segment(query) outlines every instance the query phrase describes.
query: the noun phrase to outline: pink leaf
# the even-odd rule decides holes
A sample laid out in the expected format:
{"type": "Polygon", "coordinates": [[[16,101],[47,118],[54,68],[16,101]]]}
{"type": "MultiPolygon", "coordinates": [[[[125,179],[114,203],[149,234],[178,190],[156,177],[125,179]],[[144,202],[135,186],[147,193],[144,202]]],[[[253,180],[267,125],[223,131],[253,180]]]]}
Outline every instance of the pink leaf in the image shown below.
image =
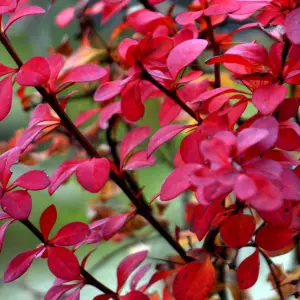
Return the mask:
{"type": "Polygon", "coordinates": [[[13,218],[17,220],[27,220],[31,212],[32,206],[32,200],[30,194],[26,191],[20,190],[16,190],[18,191],[12,191],[5,193],[3,197],[1,199],[1,206],[4,212],[5,212],[13,218]]]}
{"type": "Polygon", "coordinates": [[[96,107],[96,108],[91,109],[84,112],[77,117],[74,123],[78,127],[82,125],[95,115],[100,111],[100,108],[96,107]]]}
{"type": "Polygon", "coordinates": [[[187,40],[173,48],[170,53],[167,59],[167,66],[173,78],[175,79],[180,71],[185,67],[195,60],[204,50],[206,47],[208,43],[206,40],[196,39],[192,39],[194,40],[187,40]]]}
{"type": "Polygon", "coordinates": [[[68,7],[61,11],[56,17],[56,25],[61,28],[65,27],[70,24],[74,17],[75,13],[75,7],[68,7]]]}
{"type": "Polygon", "coordinates": [[[94,158],[81,163],[76,170],[76,174],[78,182],[80,183],[83,188],[92,193],[96,193],[100,191],[106,183],[109,177],[110,165],[109,161],[105,158],[94,158]]]}
{"type": "Polygon", "coordinates": [[[163,201],[167,201],[173,199],[185,191],[190,188],[191,185],[189,177],[193,173],[199,168],[199,164],[186,164],[179,167],[172,172],[166,179],[162,186],[160,194],[160,199],[163,201]]]}
{"type": "Polygon", "coordinates": [[[203,15],[203,11],[201,10],[197,11],[191,11],[183,12],[176,16],[176,19],[175,19],[178,24],[183,25],[192,24],[203,15]]]}
{"type": "Polygon", "coordinates": [[[190,126],[178,124],[172,124],[159,129],[151,138],[149,142],[148,149],[148,156],[149,156],[159,147],[168,141],[173,138],[185,129],[190,128],[190,126]]]}
{"type": "Polygon", "coordinates": [[[257,280],[258,278],[260,265],[259,256],[259,252],[257,248],[254,253],[249,256],[244,260],[242,262],[238,267],[237,272],[237,280],[238,284],[241,289],[247,289],[253,286],[257,280]]]}
{"type": "Polygon", "coordinates": [[[0,104],[1,102],[0,111],[0,121],[1,121],[6,118],[6,117],[9,113],[11,109],[12,104],[13,88],[12,80],[12,76],[9,76],[0,81],[0,93],[1,97],[0,104]]]}
{"type": "Polygon", "coordinates": [[[44,84],[49,80],[50,76],[50,68],[48,62],[45,58],[41,57],[34,57],[27,61],[20,69],[17,75],[16,79],[17,83],[21,85],[22,86],[40,86],[44,84]]]}
{"type": "Polygon", "coordinates": [[[65,300],[80,300],[80,292],[81,288],[80,287],[76,289],[69,294],[63,299],[65,300]]]}
{"type": "Polygon", "coordinates": [[[299,34],[300,30],[300,25],[299,21],[300,17],[300,7],[298,7],[290,12],[286,17],[285,20],[285,25],[286,33],[289,39],[295,44],[300,44],[300,38],[299,34]]]}
{"type": "Polygon", "coordinates": [[[275,84],[271,84],[269,85],[265,85],[258,88],[253,92],[253,95],[252,102],[263,115],[267,115],[273,113],[280,104],[284,101],[288,91],[287,87],[286,87],[282,85],[275,84]]]}
{"type": "Polygon", "coordinates": [[[58,187],[62,184],[75,172],[78,167],[82,162],[82,160],[68,160],[70,161],[66,161],[59,166],[55,171],[51,177],[51,183],[48,189],[50,195],[51,195],[56,191],[58,187]]]}
{"type": "Polygon", "coordinates": [[[41,190],[47,188],[50,184],[50,180],[46,173],[44,171],[38,170],[34,170],[26,173],[22,175],[15,181],[14,181],[13,185],[21,187],[28,190],[32,190],[36,191],[41,190]]]}
{"type": "Polygon", "coordinates": [[[9,19],[5,27],[3,32],[6,32],[11,25],[16,21],[26,16],[33,15],[43,14],[46,12],[43,8],[36,6],[25,6],[27,7],[23,7],[15,11],[9,19]]]}
{"type": "Polygon", "coordinates": [[[41,250],[38,248],[36,249],[30,250],[22,253],[13,258],[9,263],[4,273],[4,277],[3,282],[7,283],[11,282],[17,279],[25,273],[31,265],[33,261],[36,257],[38,253],[41,250]]]}
{"type": "Polygon", "coordinates": [[[146,258],[148,254],[148,251],[142,251],[127,256],[126,258],[122,260],[117,269],[117,282],[118,280],[117,287],[117,292],[121,291],[120,290],[123,286],[128,278],[131,274],[146,258]]]}
{"type": "Polygon", "coordinates": [[[48,247],[48,266],[51,272],[57,277],[61,279],[68,280],[68,281],[75,280],[80,278],[80,266],[77,258],[73,252],[66,248],[58,247],[48,247]]]}
{"type": "Polygon", "coordinates": [[[121,169],[125,160],[132,150],[138,146],[140,144],[150,135],[151,129],[149,126],[143,126],[145,127],[140,127],[132,130],[125,136],[120,145],[120,167],[121,169]]]}
{"type": "Polygon", "coordinates": [[[154,156],[153,155],[149,156],[147,150],[140,150],[129,157],[129,158],[125,164],[122,169],[125,170],[133,170],[142,168],[154,165],[156,161],[154,156]]]}
{"type": "Polygon", "coordinates": [[[240,174],[237,178],[235,182],[234,189],[235,195],[242,200],[246,201],[248,199],[251,197],[255,196],[255,195],[257,192],[257,188],[252,178],[244,174],[240,174]]]}
{"type": "Polygon", "coordinates": [[[0,252],[1,252],[4,240],[4,238],[6,230],[11,223],[15,221],[14,220],[10,220],[10,221],[3,223],[0,227],[0,252]]]}
{"type": "Polygon", "coordinates": [[[130,284],[130,288],[132,291],[137,289],[137,285],[140,281],[145,275],[151,267],[151,265],[150,263],[141,267],[134,275],[131,280],[130,284]]]}
{"type": "Polygon", "coordinates": [[[68,284],[66,285],[60,284],[62,285],[55,285],[50,288],[46,294],[44,299],[47,300],[57,300],[61,299],[62,296],[68,291],[77,286],[77,284],[71,284],[73,285],[68,284]]]}
{"type": "Polygon", "coordinates": [[[102,109],[99,115],[99,127],[102,129],[106,129],[108,126],[109,121],[112,117],[112,116],[116,114],[120,114],[121,110],[121,105],[120,100],[119,102],[115,102],[108,105],[102,109]]]}
{"type": "Polygon", "coordinates": [[[59,246],[72,246],[78,243],[79,243],[88,237],[90,233],[90,230],[88,225],[84,223],[80,222],[72,222],[62,227],[51,240],[51,244],[52,243],[59,246]]]}
{"type": "Polygon", "coordinates": [[[239,9],[241,5],[238,1],[232,0],[223,1],[217,0],[215,0],[211,2],[208,7],[205,11],[205,16],[214,16],[231,13],[239,9]]]}
{"type": "Polygon", "coordinates": [[[94,96],[95,101],[101,102],[104,101],[108,100],[115,97],[116,96],[121,92],[124,86],[123,81],[119,80],[115,80],[117,81],[112,81],[101,84],[97,89],[94,96]]]}
{"type": "Polygon", "coordinates": [[[102,227],[103,237],[106,240],[108,240],[122,228],[126,223],[134,214],[135,213],[130,212],[128,213],[127,213],[116,215],[109,217],[108,221],[104,223],[102,227]]]}
{"type": "Polygon", "coordinates": [[[161,126],[165,126],[169,124],[179,115],[181,111],[181,107],[177,104],[171,99],[167,97],[166,97],[161,107],[159,114],[159,122],[161,126]]]}
{"type": "Polygon", "coordinates": [[[70,71],[67,76],[63,79],[59,86],[60,90],[62,90],[61,87],[66,84],[71,83],[80,83],[94,81],[99,79],[105,76],[107,73],[106,69],[103,68],[94,64],[89,64],[87,65],[79,66],[70,71]]]}
{"type": "Polygon", "coordinates": [[[42,233],[45,240],[48,240],[49,234],[51,231],[56,222],[57,218],[57,211],[54,205],[50,205],[49,207],[45,209],[40,218],[40,222],[39,222],[42,233]]]}
{"type": "Polygon", "coordinates": [[[261,141],[269,135],[268,131],[264,129],[254,128],[247,128],[239,132],[239,133],[237,137],[237,144],[238,154],[240,154],[247,150],[247,149],[261,141]]]}

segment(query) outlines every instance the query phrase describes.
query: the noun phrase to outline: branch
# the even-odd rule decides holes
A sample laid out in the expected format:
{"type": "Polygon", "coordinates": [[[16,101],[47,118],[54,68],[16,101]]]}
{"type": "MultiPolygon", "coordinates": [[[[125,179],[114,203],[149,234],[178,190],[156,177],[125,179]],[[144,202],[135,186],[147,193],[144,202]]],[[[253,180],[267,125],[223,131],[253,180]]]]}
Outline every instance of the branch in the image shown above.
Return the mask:
{"type": "MultiPolygon", "coordinates": [[[[182,247],[172,236],[150,213],[148,205],[141,202],[139,197],[129,188],[125,180],[115,171],[111,169],[110,174],[110,178],[115,182],[131,201],[136,208],[138,214],[139,214],[145,218],[161,235],[183,259],[184,261],[189,262],[194,259],[188,256],[187,256],[185,251],[182,247]]],[[[43,86],[39,86],[35,89],[43,96],[43,101],[49,104],[59,117],[63,126],[78,142],[85,150],[90,157],[97,158],[101,158],[101,157],[95,148],[89,141],[80,131],[61,107],[55,95],[49,93],[43,86]]],[[[6,36],[0,33],[0,41],[19,67],[19,68],[24,64],[6,36]]]]}
{"type": "MultiPolygon", "coordinates": [[[[81,266],[80,271],[81,275],[85,278],[86,283],[95,287],[101,291],[105,294],[109,294],[116,295],[116,293],[114,292],[99,281],[95,278],[88,272],[83,268],[81,266]]],[[[28,220],[23,220],[25,221],[19,221],[33,233],[45,246],[47,246],[47,242],[45,241],[43,236],[42,234],[35,225],[28,220]]]]}
{"type": "Polygon", "coordinates": [[[172,91],[169,90],[160,83],[153,77],[152,77],[150,73],[146,70],[141,62],[137,62],[140,67],[142,71],[142,75],[144,80],[146,80],[151,83],[166,95],[171,99],[178,105],[188,114],[195,120],[199,123],[202,121],[198,115],[189,107],[177,96],[176,92],[172,91]]]}
{"type": "MultiPolygon", "coordinates": [[[[216,56],[220,55],[220,46],[218,42],[216,42],[214,34],[214,32],[210,17],[205,17],[208,29],[208,33],[213,51],[213,55],[216,56]]],[[[219,63],[214,65],[214,73],[215,79],[214,84],[214,88],[219,88],[221,85],[221,80],[220,65],[219,63]]]]}
{"type": "Polygon", "coordinates": [[[150,10],[156,12],[157,10],[154,6],[150,4],[148,0],[138,0],[145,8],[150,10]]]}

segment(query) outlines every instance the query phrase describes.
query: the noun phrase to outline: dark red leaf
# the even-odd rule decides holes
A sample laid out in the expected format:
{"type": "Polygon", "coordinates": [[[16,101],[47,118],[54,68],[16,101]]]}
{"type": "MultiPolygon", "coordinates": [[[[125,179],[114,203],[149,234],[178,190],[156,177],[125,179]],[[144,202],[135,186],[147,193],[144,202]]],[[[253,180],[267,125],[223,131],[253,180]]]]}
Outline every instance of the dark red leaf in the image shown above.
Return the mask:
{"type": "Polygon", "coordinates": [[[44,84],[49,80],[50,76],[50,68],[47,60],[43,57],[34,57],[27,61],[20,69],[17,75],[16,80],[21,86],[40,86],[44,84]]]}
{"type": "Polygon", "coordinates": [[[31,212],[32,206],[32,200],[30,194],[26,191],[20,190],[16,190],[18,191],[12,191],[5,193],[3,197],[1,199],[1,206],[4,212],[6,212],[8,215],[17,220],[23,220],[28,219],[29,216],[31,212]]]}
{"type": "Polygon", "coordinates": [[[4,273],[4,277],[3,280],[6,284],[7,283],[11,282],[17,279],[25,273],[31,265],[33,261],[36,257],[38,253],[41,250],[38,248],[36,249],[30,250],[22,253],[13,258],[9,263],[4,273]]]}
{"type": "Polygon", "coordinates": [[[221,225],[220,229],[220,233],[223,240],[228,246],[234,248],[238,249],[246,245],[249,241],[253,235],[256,226],[255,221],[252,215],[237,214],[233,216],[228,217],[225,222],[221,225]]]}
{"type": "Polygon", "coordinates": [[[57,218],[57,211],[54,205],[50,205],[49,207],[45,209],[40,218],[40,222],[39,222],[42,233],[45,240],[48,240],[49,234],[51,231],[56,222],[57,218]]]}
{"type": "Polygon", "coordinates": [[[76,170],[76,176],[78,181],[83,188],[92,193],[96,193],[100,191],[109,179],[110,165],[108,159],[104,158],[94,158],[84,162],[80,164],[76,170]]]}
{"type": "Polygon", "coordinates": [[[264,249],[264,250],[271,251],[279,250],[283,248],[287,245],[293,242],[294,232],[288,228],[281,227],[272,225],[273,224],[267,224],[261,228],[257,233],[255,239],[255,243],[260,247],[264,249]]]}
{"type": "Polygon", "coordinates": [[[71,246],[81,242],[82,241],[87,238],[90,233],[90,230],[88,225],[84,223],[80,222],[72,222],[62,227],[51,240],[51,244],[52,243],[59,246],[71,246]]]}
{"type": "Polygon", "coordinates": [[[179,271],[174,280],[173,285],[173,293],[176,300],[187,300],[185,299],[194,300],[205,299],[210,293],[213,288],[215,279],[215,270],[210,260],[208,259],[204,263],[197,261],[189,263],[183,266],[179,271]]]}
{"type": "Polygon", "coordinates": [[[117,287],[117,292],[119,292],[132,272],[145,260],[148,254],[148,251],[142,251],[130,255],[126,257],[126,258],[122,260],[117,269],[117,282],[118,280],[117,287]]]}
{"type": "Polygon", "coordinates": [[[12,80],[12,76],[9,76],[0,81],[0,93],[1,97],[0,116],[0,121],[1,121],[6,118],[6,117],[9,113],[11,109],[12,104],[13,88],[12,80]]]}
{"type": "Polygon", "coordinates": [[[73,252],[66,248],[58,247],[48,247],[48,266],[51,272],[57,277],[61,279],[68,280],[68,281],[75,280],[80,278],[80,266],[77,258],[73,252]]]}
{"type": "Polygon", "coordinates": [[[47,188],[50,184],[50,180],[46,173],[44,171],[38,170],[34,170],[26,173],[20,176],[13,184],[14,185],[21,187],[28,190],[35,190],[33,191],[41,190],[47,188]]]}
{"type": "Polygon", "coordinates": [[[247,289],[253,286],[257,280],[258,278],[260,265],[259,256],[259,252],[257,248],[252,255],[249,256],[244,260],[242,262],[238,267],[237,272],[237,280],[238,284],[241,289],[247,289]]]}

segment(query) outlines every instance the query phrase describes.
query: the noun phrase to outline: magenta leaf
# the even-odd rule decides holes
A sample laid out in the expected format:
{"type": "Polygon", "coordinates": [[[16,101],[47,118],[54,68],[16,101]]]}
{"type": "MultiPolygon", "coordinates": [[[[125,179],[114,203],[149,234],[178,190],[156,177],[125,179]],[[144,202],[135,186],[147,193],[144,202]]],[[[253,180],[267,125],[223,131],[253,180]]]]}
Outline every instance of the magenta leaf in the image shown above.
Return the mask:
{"type": "Polygon", "coordinates": [[[152,136],[149,142],[148,149],[148,156],[149,156],[159,147],[168,141],[173,138],[185,129],[190,128],[190,126],[186,125],[177,124],[173,124],[161,128],[152,136]]]}
{"type": "Polygon", "coordinates": [[[134,275],[131,280],[130,284],[130,288],[132,291],[137,289],[137,285],[140,281],[145,275],[151,267],[151,265],[150,263],[141,267],[134,275]]]}
{"type": "Polygon", "coordinates": [[[123,165],[125,160],[132,150],[138,146],[140,144],[150,135],[151,129],[149,126],[143,126],[145,127],[140,127],[132,130],[124,137],[120,145],[120,167],[121,169],[123,165]]]}
{"type": "Polygon", "coordinates": [[[57,300],[61,299],[62,296],[68,291],[72,289],[78,285],[76,284],[68,284],[64,285],[62,284],[60,285],[55,285],[50,288],[46,294],[44,299],[47,300],[57,300]]]}
{"type": "Polygon", "coordinates": [[[169,55],[167,59],[167,66],[173,78],[176,79],[177,76],[179,72],[193,61],[203,52],[206,47],[208,43],[206,40],[196,39],[191,39],[193,40],[188,40],[178,45],[171,50],[169,55]]]}
{"type": "Polygon", "coordinates": [[[105,158],[94,158],[84,162],[80,164],[76,170],[76,174],[78,182],[80,183],[83,188],[92,193],[96,193],[100,191],[106,183],[109,177],[110,165],[109,161],[105,158]]]}
{"type": "Polygon", "coordinates": [[[50,68],[47,60],[43,57],[34,57],[27,61],[20,69],[17,75],[16,79],[17,83],[21,85],[22,86],[40,86],[44,84],[49,80],[50,76],[50,68]]]}
{"type": "Polygon", "coordinates": [[[17,279],[25,273],[31,265],[33,261],[36,257],[38,253],[41,250],[38,248],[36,249],[30,250],[22,253],[13,258],[9,263],[4,273],[4,277],[3,282],[7,283],[11,282],[17,279]]]}
{"type": "Polygon", "coordinates": [[[129,293],[125,295],[120,297],[120,300],[149,300],[150,298],[146,295],[139,291],[133,291],[129,292],[129,293]]]}
{"type": "Polygon", "coordinates": [[[94,97],[95,101],[101,102],[113,98],[119,94],[122,90],[124,86],[123,82],[119,80],[115,80],[117,81],[113,81],[107,82],[99,86],[96,91],[94,97]]]}
{"type": "Polygon", "coordinates": [[[203,11],[201,10],[193,12],[191,11],[183,12],[177,15],[175,20],[178,24],[183,25],[192,24],[203,15],[203,11]]]}
{"type": "Polygon", "coordinates": [[[11,109],[12,103],[13,89],[12,76],[9,76],[0,81],[0,92],[1,98],[0,117],[0,121],[1,121],[6,118],[6,117],[9,113],[11,109]]]}
{"type": "Polygon", "coordinates": [[[280,104],[284,101],[288,91],[287,87],[286,87],[282,85],[275,84],[271,84],[269,85],[265,85],[258,88],[253,92],[253,97],[252,99],[253,103],[257,108],[263,115],[267,115],[273,113],[280,104]]]}
{"type": "Polygon", "coordinates": [[[71,83],[80,83],[94,81],[99,79],[103,77],[107,74],[107,71],[103,68],[99,66],[92,64],[88,64],[90,65],[85,65],[77,67],[70,71],[67,75],[62,81],[59,86],[60,90],[63,85],[71,83]]]}
{"type": "Polygon", "coordinates": [[[12,73],[16,73],[17,71],[17,69],[11,68],[4,65],[0,63],[0,77],[4,75],[6,75],[12,73]]]}
{"type": "Polygon", "coordinates": [[[3,32],[6,32],[11,25],[18,20],[26,16],[42,14],[46,12],[43,8],[36,6],[26,6],[28,7],[23,7],[15,11],[9,19],[5,27],[3,32]]]}
{"type": "Polygon", "coordinates": [[[57,211],[54,205],[50,205],[49,207],[45,209],[40,218],[40,222],[39,222],[42,233],[45,240],[48,240],[49,234],[51,231],[56,222],[57,218],[57,211]]]}
{"type": "Polygon", "coordinates": [[[87,224],[80,222],[72,222],[62,227],[51,240],[51,244],[52,243],[59,246],[71,246],[81,242],[89,236],[90,232],[89,226],[87,224]]]}
{"type": "Polygon", "coordinates": [[[11,191],[4,194],[0,201],[1,201],[1,206],[4,212],[6,212],[8,215],[17,220],[27,220],[31,212],[32,206],[32,200],[30,194],[26,191],[20,190],[16,190],[18,191],[11,191]]]}
{"type": "Polygon", "coordinates": [[[126,281],[130,275],[146,258],[148,254],[148,251],[142,251],[127,256],[126,258],[122,260],[117,269],[117,282],[118,280],[117,287],[117,292],[121,291],[120,290],[124,285],[126,281]]]}
{"type": "Polygon", "coordinates": [[[44,171],[38,170],[34,170],[26,173],[22,175],[17,179],[14,181],[13,185],[21,187],[28,190],[32,190],[36,191],[41,190],[47,188],[50,184],[50,180],[46,173],[44,171]]]}
{"type": "Polygon", "coordinates": [[[51,272],[57,277],[61,279],[68,280],[68,281],[75,280],[80,278],[80,266],[77,258],[74,253],[70,250],[66,248],[58,247],[48,247],[48,266],[51,272]]]}
{"type": "Polygon", "coordinates": [[[116,102],[109,104],[104,108],[101,111],[99,115],[99,127],[102,129],[107,129],[109,121],[112,117],[112,116],[116,114],[120,114],[121,110],[121,103],[119,102],[116,102]]]}
{"type": "Polygon", "coordinates": [[[147,150],[142,150],[138,151],[129,157],[129,158],[125,164],[122,169],[125,170],[133,170],[142,168],[154,165],[156,161],[154,156],[152,155],[148,156],[148,154],[147,150]]]}
{"type": "Polygon", "coordinates": [[[65,27],[70,24],[74,17],[75,13],[75,7],[68,7],[60,12],[56,17],[56,25],[61,28],[65,27]]]}
{"type": "Polygon", "coordinates": [[[4,238],[6,230],[11,223],[15,221],[13,220],[9,220],[11,221],[8,221],[4,223],[0,226],[0,252],[1,252],[4,240],[4,238]]]}
{"type": "Polygon", "coordinates": [[[299,22],[300,16],[300,7],[294,9],[286,16],[285,21],[285,25],[286,33],[289,39],[295,44],[300,44],[300,38],[299,34],[300,30],[300,26],[299,22]]]}

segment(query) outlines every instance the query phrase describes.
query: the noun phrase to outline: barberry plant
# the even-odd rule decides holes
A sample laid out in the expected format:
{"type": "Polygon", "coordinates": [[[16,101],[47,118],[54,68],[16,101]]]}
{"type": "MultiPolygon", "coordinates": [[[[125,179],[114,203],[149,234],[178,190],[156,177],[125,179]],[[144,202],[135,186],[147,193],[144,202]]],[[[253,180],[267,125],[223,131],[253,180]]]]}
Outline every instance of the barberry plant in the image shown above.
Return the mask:
{"type": "Polygon", "coordinates": [[[45,296],[45,300],[80,299],[81,290],[89,284],[99,291],[94,300],[114,299],[131,300],[161,299],[194,300],[236,297],[243,300],[242,291],[252,287],[258,279],[261,261],[266,261],[270,271],[269,279],[280,300],[300,294],[300,277],[290,277],[271,258],[298,249],[300,226],[300,170],[298,156],[300,145],[300,131],[298,113],[300,98],[297,86],[300,82],[300,0],[265,0],[255,1],[233,0],[195,0],[177,15],[174,11],[176,4],[161,0],[141,0],[138,9],[130,10],[131,0],[81,0],[57,14],[55,22],[60,29],[76,21],[80,28],[78,49],[73,50],[65,40],[55,48],[50,48],[48,57],[37,56],[23,62],[9,37],[9,29],[17,20],[47,13],[56,3],[52,0],[46,8],[31,5],[28,0],[0,0],[0,42],[16,64],[8,66],[0,63],[0,120],[4,120],[10,112],[13,101],[20,99],[23,109],[31,114],[27,128],[20,130],[8,141],[0,159],[0,221],[0,250],[7,227],[16,221],[22,223],[39,241],[35,248],[21,253],[8,262],[2,281],[9,283],[21,277],[36,260],[44,259],[56,279],[45,296]],[[125,239],[149,225],[173,248],[173,256],[159,258],[162,262],[148,280],[142,280],[152,265],[144,263],[149,253],[145,250],[126,256],[116,268],[117,285],[109,287],[88,272],[86,265],[94,250],[89,251],[81,262],[76,251],[85,244],[96,246],[110,240],[117,242],[125,239]],[[42,212],[38,226],[31,222],[32,199],[29,192],[47,189],[50,197],[74,175],[84,190],[97,195],[91,207],[96,215],[89,224],[74,221],[53,232],[57,217],[56,206],[52,204],[42,212]],[[172,169],[158,191],[152,191],[152,199],[146,199],[139,178],[139,169],[154,167],[160,155],[172,169]],[[33,169],[12,181],[14,164],[39,164],[39,157],[50,160],[53,156],[67,153],[69,157],[57,167],[53,174],[33,169]],[[171,227],[164,213],[169,201],[183,201],[184,205],[177,213],[184,216],[188,228],[171,227]],[[114,28],[107,42],[98,33],[98,16],[103,25],[125,9],[127,17],[114,28]],[[66,112],[72,101],[91,98],[95,105],[72,119],[66,112]],[[269,47],[235,34],[248,31],[263,32],[269,42],[269,47]],[[151,117],[158,120],[159,128],[154,131],[144,118],[148,106],[146,102],[160,103],[151,117]],[[127,196],[129,202],[121,211],[109,203],[119,192],[127,196]],[[251,254],[240,262],[236,259],[239,251],[245,247],[253,249],[251,254]],[[234,31],[219,31],[228,19],[239,25],[234,31]],[[176,139],[177,151],[162,152],[160,148],[176,139]],[[162,289],[153,293],[153,284],[162,282],[162,289]],[[189,236],[189,245],[182,245],[183,236],[189,236]],[[121,292],[127,282],[126,292],[121,292]]]}

